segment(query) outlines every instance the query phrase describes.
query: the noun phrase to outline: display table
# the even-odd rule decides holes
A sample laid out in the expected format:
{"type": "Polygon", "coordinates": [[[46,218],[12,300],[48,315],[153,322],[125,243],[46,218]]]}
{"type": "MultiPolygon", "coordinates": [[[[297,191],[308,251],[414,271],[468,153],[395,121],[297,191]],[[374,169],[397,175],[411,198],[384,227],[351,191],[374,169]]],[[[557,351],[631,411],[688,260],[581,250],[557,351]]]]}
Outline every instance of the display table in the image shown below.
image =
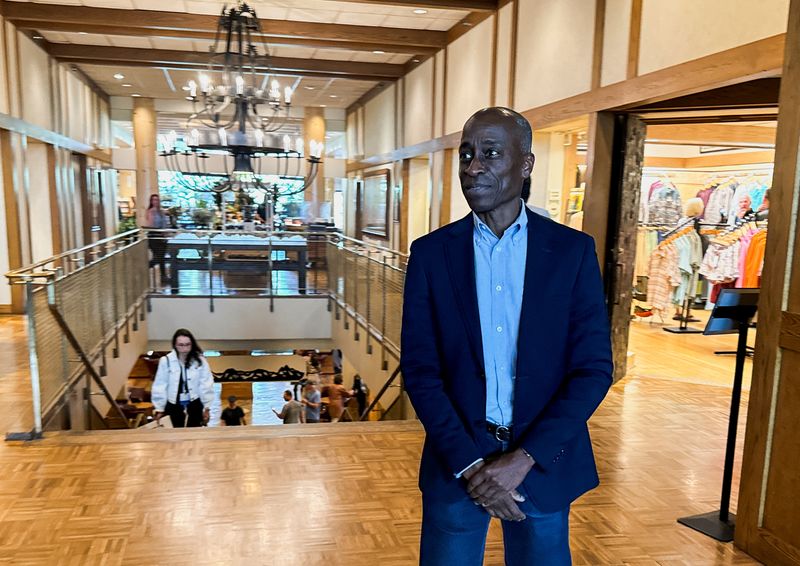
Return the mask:
{"type": "Polygon", "coordinates": [[[167,247],[171,260],[170,281],[172,294],[179,294],[179,270],[214,270],[265,275],[269,272],[271,263],[271,270],[298,271],[298,293],[306,294],[306,269],[308,254],[308,242],[303,236],[273,237],[260,237],[252,235],[219,234],[209,238],[202,238],[192,234],[180,234],[168,240],[167,247]],[[274,257],[274,252],[284,252],[279,259],[274,257]],[[274,258],[270,263],[271,252],[274,258]]]}

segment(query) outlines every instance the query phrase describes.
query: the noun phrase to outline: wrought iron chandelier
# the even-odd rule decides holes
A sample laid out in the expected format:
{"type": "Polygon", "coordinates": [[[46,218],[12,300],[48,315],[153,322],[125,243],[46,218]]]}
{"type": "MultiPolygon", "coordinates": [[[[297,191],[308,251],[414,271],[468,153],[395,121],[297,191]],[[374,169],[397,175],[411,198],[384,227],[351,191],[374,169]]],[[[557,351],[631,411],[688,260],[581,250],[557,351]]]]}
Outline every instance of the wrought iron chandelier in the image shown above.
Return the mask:
{"type": "Polygon", "coordinates": [[[221,194],[226,192],[247,193],[257,190],[264,193],[269,216],[277,198],[303,192],[315,179],[324,148],[323,142],[311,141],[307,149],[301,136],[293,141],[291,136],[280,131],[287,126],[293,91],[288,85],[284,89],[274,77],[267,88],[267,82],[271,73],[269,49],[263,38],[260,23],[253,8],[240,0],[238,4],[222,11],[206,71],[199,74],[198,81],[191,80],[185,87],[194,110],[186,122],[186,134],[181,141],[174,130],[160,138],[162,148],[161,155],[184,187],[194,191],[221,194]],[[224,157],[225,172],[208,172],[206,163],[214,152],[224,157]],[[295,183],[289,188],[282,188],[281,179],[303,179],[301,187],[295,183]],[[271,176],[262,175],[263,162],[272,158],[271,176]],[[215,74],[219,75],[219,83],[213,80],[215,74]]]}

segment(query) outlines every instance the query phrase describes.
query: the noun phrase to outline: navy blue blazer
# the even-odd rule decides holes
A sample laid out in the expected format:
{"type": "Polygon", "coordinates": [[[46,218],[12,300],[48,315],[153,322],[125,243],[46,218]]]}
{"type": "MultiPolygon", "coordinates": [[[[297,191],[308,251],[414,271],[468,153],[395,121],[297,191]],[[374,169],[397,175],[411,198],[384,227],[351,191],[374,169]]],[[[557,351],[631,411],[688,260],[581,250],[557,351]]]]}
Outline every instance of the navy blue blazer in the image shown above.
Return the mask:
{"type": "MultiPolygon", "coordinates": [[[[515,378],[512,448],[521,446],[537,461],[521,486],[541,512],[552,512],[563,509],[582,494],[599,484],[587,423],[611,386],[613,369],[609,324],[601,276],[592,238],[528,211],[528,242],[515,378]]],[[[401,368],[406,389],[426,432],[418,484],[427,497],[452,501],[465,497],[465,481],[454,475],[497,448],[486,433],[486,390],[481,332],[476,291],[473,243],[473,219],[471,214],[413,242],[405,282],[401,344],[401,368]]]]}

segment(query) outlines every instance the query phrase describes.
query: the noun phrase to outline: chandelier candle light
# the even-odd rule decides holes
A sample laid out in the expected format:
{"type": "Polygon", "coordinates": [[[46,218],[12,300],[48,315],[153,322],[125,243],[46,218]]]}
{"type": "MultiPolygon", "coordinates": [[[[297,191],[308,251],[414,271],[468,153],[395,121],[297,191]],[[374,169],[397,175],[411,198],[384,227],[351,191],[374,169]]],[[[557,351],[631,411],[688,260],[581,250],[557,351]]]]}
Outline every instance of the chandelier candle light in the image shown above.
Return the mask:
{"type": "Polygon", "coordinates": [[[211,47],[207,71],[199,74],[197,81],[191,80],[184,89],[193,105],[193,112],[186,124],[185,147],[179,147],[178,133],[174,131],[159,137],[163,149],[160,154],[185,187],[197,191],[221,194],[228,191],[248,193],[257,190],[264,193],[270,228],[276,198],[301,192],[314,181],[324,150],[323,142],[310,141],[307,153],[302,137],[297,137],[292,144],[291,135],[280,132],[287,127],[293,92],[289,86],[282,89],[278,80],[268,78],[272,74],[268,46],[264,43],[260,23],[254,10],[241,0],[236,6],[222,10],[214,43],[211,47]],[[207,172],[205,163],[211,152],[225,154],[225,174],[207,172]],[[264,158],[274,158],[277,174],[269,175],[270,182],[261,173],[264,158]],[[305,178],[300,188],[282,189],[279,181],[283,179],[305,178]],[[189,180],[191,176],[219,177],[219,182],[204,185],[189,180]],[[220,79],[217,85],[213,79],[216,75],[220,79]],[[305,162],[311,163],[306,173],[305,162]]]}

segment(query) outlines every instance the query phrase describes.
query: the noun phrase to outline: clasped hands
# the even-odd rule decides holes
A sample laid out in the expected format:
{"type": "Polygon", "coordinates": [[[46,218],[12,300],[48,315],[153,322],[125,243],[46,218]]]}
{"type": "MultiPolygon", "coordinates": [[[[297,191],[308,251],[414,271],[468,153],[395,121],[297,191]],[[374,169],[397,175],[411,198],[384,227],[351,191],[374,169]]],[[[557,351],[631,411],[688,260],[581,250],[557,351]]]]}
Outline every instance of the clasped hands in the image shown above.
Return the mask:
{"type": "Polygon", "coordinates": [[[526,517],[517,504],[525,500],[516,490],[535,463],[523,450],[517,449],[489,462],[480,461],[464,472],[462,476],[468,483],[467,490],[476,505],[480,505],[492,516],[502,520],[515,521],[523,521],[526,517]]]}

